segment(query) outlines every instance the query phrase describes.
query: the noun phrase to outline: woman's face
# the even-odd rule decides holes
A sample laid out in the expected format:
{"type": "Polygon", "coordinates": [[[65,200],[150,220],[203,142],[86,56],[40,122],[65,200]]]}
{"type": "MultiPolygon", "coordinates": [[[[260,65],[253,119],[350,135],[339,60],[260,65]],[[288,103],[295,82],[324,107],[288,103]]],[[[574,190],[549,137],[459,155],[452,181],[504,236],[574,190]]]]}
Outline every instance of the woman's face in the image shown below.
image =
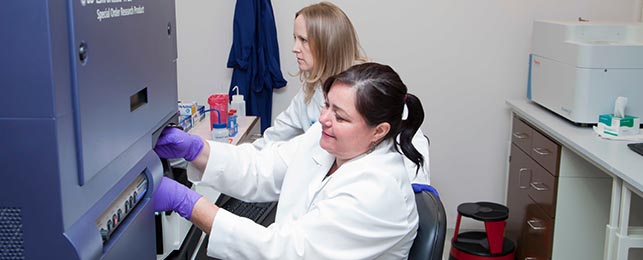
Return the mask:
{"type": "Polygon", "coordinates": [[[306,26],[306,22],[302,14],[295,18],[294,27],[294,43],[292,51],[296,56],[298,65],[300,70],[308,72],[312,70],[314,65],[314,61],[311,49],[309,44],[306,26]]]}
{"type": "Polygon", "coordinates": [[[331,88],[327,95],[327,99],[320,115],[319,120],[322,126],[322,136],[320,142],[321,147],[334,156],[339,160],[345,161],[351,159],[368,151],[373,143],[377,140],[376,133],[376,128],[372,128],[368,127],[363,117],[358,112],[355,106],[356,90],[350,86],[343,83],[335,83],[331,88]]]}

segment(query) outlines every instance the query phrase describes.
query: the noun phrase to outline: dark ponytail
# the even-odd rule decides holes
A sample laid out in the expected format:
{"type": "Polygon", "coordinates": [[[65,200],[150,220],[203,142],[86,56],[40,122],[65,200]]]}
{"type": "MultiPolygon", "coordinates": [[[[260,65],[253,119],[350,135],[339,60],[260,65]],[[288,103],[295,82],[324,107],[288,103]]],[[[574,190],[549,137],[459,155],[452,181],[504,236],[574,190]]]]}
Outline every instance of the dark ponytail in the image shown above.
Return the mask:
{"type": "Polygon", "coordinates": [[[402,121],[399,131],[399,142],[395,149],[400,148],[405,156],[416,165],[416,174],[424,163],[425,158],[422,155],[412,144],[412,139],[422,124],[424,119],[424,111],[420,101],[414,94],[406,93],[405,102],[408,110],[408,114],[406,119],[402,121]]]}

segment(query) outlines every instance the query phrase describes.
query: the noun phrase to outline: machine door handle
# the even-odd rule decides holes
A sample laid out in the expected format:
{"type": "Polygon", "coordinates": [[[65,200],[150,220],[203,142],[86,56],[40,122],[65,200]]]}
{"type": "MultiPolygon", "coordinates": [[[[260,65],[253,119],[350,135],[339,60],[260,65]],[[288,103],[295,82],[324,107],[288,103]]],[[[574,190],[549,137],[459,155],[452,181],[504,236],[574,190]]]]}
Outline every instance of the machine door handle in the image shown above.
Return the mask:
{"type": "Polygon", "coordinates": [[[542,220],[536,219],[531,219],[527,221],[527,223],[531,229],[537,231],[541,231],[546,229],[546,227],[543,223],[542,220]]]}
{"type": "Polygon", "coordinates": [[[546,191],[550,189],[544,184],[545,183],[540,182],[531,182],[530,185],[533,188],[538,191],[546,191]]]}
{"type": "Polygon", "coordinates": [[[520,139],[525,139],[529,138],[529,135],[527,133],[521,132],[513,132],[512,134],[515,138],[520,139]]]}
{"type": "Polygon", "coordinates": [[[545,148],[535,147],[537,148],[533,148],[533,152],[534,151],[538,154],[542,156],[546,156],[551,154],[551,152],[545,148]]]}

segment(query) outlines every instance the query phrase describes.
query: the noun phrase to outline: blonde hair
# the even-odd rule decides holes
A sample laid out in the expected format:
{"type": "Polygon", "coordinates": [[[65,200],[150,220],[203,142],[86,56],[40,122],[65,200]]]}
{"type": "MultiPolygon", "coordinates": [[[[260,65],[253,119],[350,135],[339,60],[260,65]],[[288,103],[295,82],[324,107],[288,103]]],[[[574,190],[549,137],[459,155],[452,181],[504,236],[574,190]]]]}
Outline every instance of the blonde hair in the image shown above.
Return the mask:
{"type": "Polygon", "coordinates": [[[300,78],[304,84],[305,102],[309,103],[316,87],[321,85],[328,78],[339,73],[344,71],[356,63],[360,63],[366,60],[358,40],[357,34],[349,18],[340,8],[333,4],[328,2],[322,2],[305,7],[296,13],[295,18],[302,15],[306,23],[306,27],[308,39],[314,61],[314,65],[312,71],[299,71],[298,73],[300,78]]]}

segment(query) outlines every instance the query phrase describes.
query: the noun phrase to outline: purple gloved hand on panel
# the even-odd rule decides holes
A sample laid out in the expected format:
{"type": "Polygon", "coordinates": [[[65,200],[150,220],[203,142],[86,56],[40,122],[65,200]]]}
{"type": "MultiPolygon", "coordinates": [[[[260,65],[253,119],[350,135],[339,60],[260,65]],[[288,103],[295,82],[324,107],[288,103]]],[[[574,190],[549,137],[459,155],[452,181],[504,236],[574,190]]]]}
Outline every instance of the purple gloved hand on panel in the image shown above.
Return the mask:
{"type": "Polygon", "coordinates": [[[153,197],[153,205],[155,211],[175,211],[181,216],[189,220],[192,214],[192,210],[198,199],[203,196],[185,186],[167,177],[163,177],[159,186],[155,191],[153,197]]]}
{"type": "Polygon", "coordinates": [[[194,160],[203,148],[204,142],[199,136],[195,135],[189,134],[177,128],[168,127],[164,129],[161,134],[154,149],[155,152],[162,158],[183,158],[189,161],[194,160]]]}

